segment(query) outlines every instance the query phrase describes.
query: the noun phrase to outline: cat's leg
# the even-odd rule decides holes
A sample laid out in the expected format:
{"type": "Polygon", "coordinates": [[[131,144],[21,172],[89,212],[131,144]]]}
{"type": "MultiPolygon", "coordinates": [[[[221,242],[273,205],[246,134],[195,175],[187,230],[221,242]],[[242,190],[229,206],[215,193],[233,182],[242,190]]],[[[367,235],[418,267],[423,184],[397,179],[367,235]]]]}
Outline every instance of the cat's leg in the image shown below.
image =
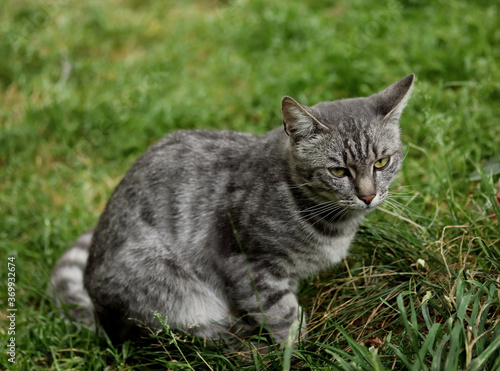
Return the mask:
{"type": "Polygon", "coordinates": [[[306,330],[306,323],[301,306],[299,305],[296,294],[296,282],[287,278],[278,278],[267,272],[255,270],[250,276],[247,272],[245,279],[239,279],[234,288],[234,291],[239,307],[247,312],[250,317],[257,326],[262,324],[276,343],[283,343],[287,341],[292,324],[296,321],[300,324],[301,328],[300,334],[305,334],[306,330]]]}
{"type": "Polygon", "coordinates": [[[176,311],[176,316],[174,326],[185,330],[196,336],[206,339],[215,339],[228,336],[228,330],[230,326],[230,308],[226,297],[219,291],[201,282],[197,282],[195,287],[191,282],[187,283],[177,292],[190,292],[190,297],[178,295],[179,300],[176,301],[178,308],[171,308],[176,311]]]}

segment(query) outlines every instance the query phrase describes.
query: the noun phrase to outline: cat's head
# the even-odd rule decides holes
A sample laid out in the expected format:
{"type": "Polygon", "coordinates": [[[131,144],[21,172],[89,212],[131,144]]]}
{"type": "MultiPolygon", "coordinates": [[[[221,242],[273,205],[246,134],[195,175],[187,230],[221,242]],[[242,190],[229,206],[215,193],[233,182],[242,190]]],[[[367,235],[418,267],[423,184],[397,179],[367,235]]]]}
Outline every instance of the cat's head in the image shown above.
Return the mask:
{"type": "Polygon", "coordinates": [[[295,182],[318,202],[334,201],[338,208],[353,210],[369,210],[381,204],[388,195],[389,186],[400,168],[403,158],[402,144],[400,139],[399,118],[409,98],[415,75],[411,74],[378,93],[366,98],[357,98],[328,102],[323,102],[310,107],[302,105],[289,96],[283,98],[282,105],[285,131],[290,136],[290,148],[293,161],[295,182]]]}

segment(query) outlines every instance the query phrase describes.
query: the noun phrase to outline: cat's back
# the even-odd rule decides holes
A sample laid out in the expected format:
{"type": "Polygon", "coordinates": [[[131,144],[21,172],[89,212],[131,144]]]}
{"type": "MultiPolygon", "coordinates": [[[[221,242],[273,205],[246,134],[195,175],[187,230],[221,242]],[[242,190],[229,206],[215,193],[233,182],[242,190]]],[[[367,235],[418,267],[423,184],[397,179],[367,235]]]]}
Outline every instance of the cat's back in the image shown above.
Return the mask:
{"type": "MultiPolygon", "coordinates": [[[[262,140],[263,136],[246,133],[230,131],[188,130],[180,130],[167,135],[149,148],[132,166],[117,187],[109,203],[113,204],[115,198],[126,199],[133,204],[137,191],[143,196],[138,204],[143,205],[148,197],[157,205],[167,195],[182,196],[182,193],[196,195],[203,189],[211,189],[211,193],[221,187],[221,180],[238,169],[240,165],[251,158],[255,158],[255,148],[262,140]]],[[[172,200],[168,200],[172,204],[177,203],[172,200]]]]}
{"type": "Polygon", "coordinates": [[[240,182],[245,182],[245,177],[250,177],[248,170],[252,161],[259,157],[259,148],[269,135],[262,136],[231,131],[179,130],[166,136],[153,145],[135,162],[115,189],[100,219],[95,232],[91,250],[92,260],[102,258],[105,250],[110,253],[127,242],[145,235],[151,236],[158,231],[165,233],[164,240],[169,244],[184,243],[202,233],[199,229],[210,228],[208,221],[213,218],[214,208],[223,208],[225,203],[230,204],[227,191],[236,178],[240,182]],[[202,217],[206,221],[201,228],[197,224],[202,217]],[[241,172],[240,176],[234,175],[241,172]]]}
{"type": "Polygon", "coordinates": [[[181,158],[185,159],[190,157],[197,159],[199,155],[203,155],[205,160],[220,160],[221,154],[236,154],[246,150],[252,144],[258,142],[261,137],[253,134],[226,130],[219,131],[203,130],[178,130],[166,136],[150,147],[146,153],[137,161],[137,166],[147,166],[149,161],[156,165],[158,161],[166,163],[181,158]]]}
{"type": "Polygon", "coordinates": [[[124,188],[138,188],[147,190],[146,194],[154,197],[164,195],[166,190],[171,195],[182,196],[183,191],[186,197],[207,196],[208,200],[214,195],[225,192],[227,184],[236,182],[245,184],[249,180],[254,178],[254,172],[260,173],[270,166],[264,163],[282,157],[278,147],[285,134],[279,128],[262,135],[257,135],[248,133],[225,130],[221,131],[197,130],[179,130],[168,135],[149,148],[133,165],[117,188],[117,192],[122,192],[124,188]]]}

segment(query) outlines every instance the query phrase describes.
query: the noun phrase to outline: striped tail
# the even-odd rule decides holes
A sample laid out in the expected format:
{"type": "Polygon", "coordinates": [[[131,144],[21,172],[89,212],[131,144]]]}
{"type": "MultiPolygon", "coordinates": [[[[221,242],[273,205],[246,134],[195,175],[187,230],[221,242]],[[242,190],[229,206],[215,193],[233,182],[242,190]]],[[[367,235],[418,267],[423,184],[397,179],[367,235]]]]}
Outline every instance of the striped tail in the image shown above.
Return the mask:
{"type": "Polygon", "coordinates": [[[79,237],[75,243],[67,250],[57,262],[52,272],[50,292],[56,306],[63,317],[68,318],[77,323],[92,328],[95,323],[93,306],[90,298],[84,287],[83,278],[85,268],[89,253],[89,249],[94,231],[90,230],[79,237]]]}

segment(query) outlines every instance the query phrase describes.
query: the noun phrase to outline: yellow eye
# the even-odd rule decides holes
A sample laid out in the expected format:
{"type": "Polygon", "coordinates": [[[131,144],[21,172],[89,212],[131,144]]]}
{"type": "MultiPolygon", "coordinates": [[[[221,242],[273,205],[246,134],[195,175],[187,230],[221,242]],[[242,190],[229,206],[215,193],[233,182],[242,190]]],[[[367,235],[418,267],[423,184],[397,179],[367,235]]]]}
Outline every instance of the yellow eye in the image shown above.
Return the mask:
{"type": "Polygon", "coordinates": [[[374,163],[374,167],[377,169],[382,169],[387,166],[387,165],[389,161],[389,157],[385,157],[381,159],[380,159],[374,163]]]}
{"type": "Polygon", "coordinates": [[[331,168],[330,170],[332,174],[338,177],[342,177],[347,175],[348,174],[348,170],[344,168],[331,168]]]}

